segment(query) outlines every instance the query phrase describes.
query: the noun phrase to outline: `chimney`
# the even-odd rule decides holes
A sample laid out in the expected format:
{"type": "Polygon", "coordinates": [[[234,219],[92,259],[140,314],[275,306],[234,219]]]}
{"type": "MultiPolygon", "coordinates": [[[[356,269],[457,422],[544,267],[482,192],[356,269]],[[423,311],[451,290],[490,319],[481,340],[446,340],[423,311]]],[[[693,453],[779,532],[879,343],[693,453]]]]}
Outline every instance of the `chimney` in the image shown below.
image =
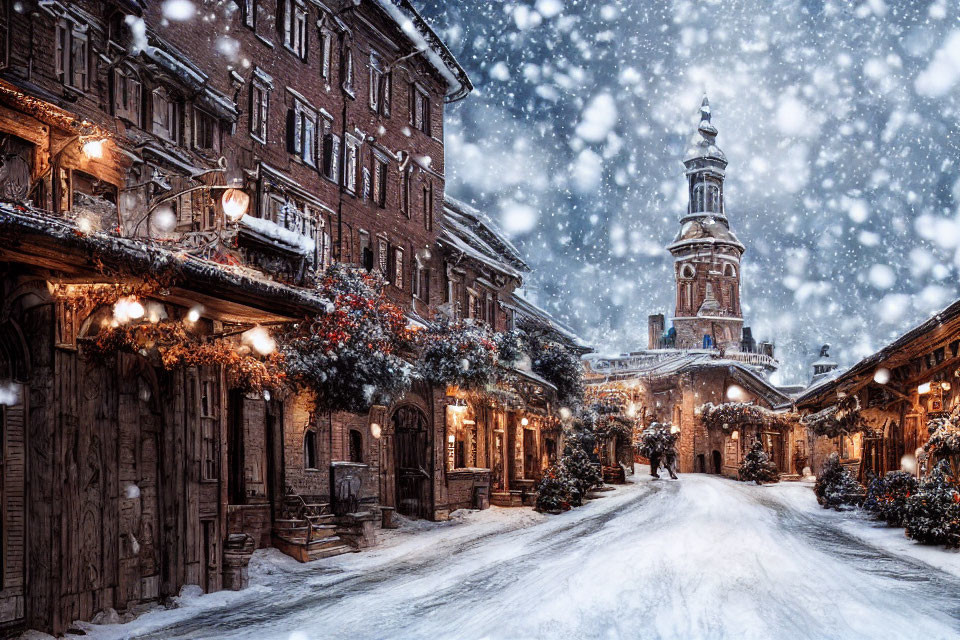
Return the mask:
{"type": "Polygon", "coordinates": [[[824,344],[820,350],[819,358],[813,364],[813,375],[811,381],[811,385],[823,379],[833,377],[832,373],[839,367],[838,363],[831,358],[829,354],[830,345],[824,344]]]}
{"type": "Polygon", "coordinates": [[[740,348],[741,352],[746,353],[757,353],[757,345],[752,335],[752,330],[749,326],[742,329],[742,336],[740,348]]]}
{"type": "Polygon", "coordinates": [[[656,314],[648,316],[648,349],[655,349],[661,348],[661,343],[665,328],[665,318],[664,314],[656,314]]]}

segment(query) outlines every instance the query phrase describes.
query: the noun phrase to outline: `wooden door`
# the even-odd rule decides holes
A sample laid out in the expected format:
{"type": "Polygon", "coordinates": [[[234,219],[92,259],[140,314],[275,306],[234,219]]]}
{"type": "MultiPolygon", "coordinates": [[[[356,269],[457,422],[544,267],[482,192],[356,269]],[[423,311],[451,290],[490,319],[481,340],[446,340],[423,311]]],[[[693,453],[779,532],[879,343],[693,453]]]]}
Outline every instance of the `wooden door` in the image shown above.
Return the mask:
{"type": "Polygon", "coordinates": [[[762,440],[764,449],[770,459],[777,467],[778,471],[782,472],[786,471],[784,451],[782,434],[777,432],[762,432],[762,440]]]}
{"type": "Polygon", "coordinates": [[[534,430],[530,429],[523,429],[523,466],[525,479],[534,479],[536,474],[536,461],[537,457],[536,444],[536,434],[534,430]]]}
{"type": "Polygon", "coordinates": [[[429,517],[431,508],[430,497],[431,473],[428,426],[424,413],[413,407],[399,407],[393,417],[395,437],[397,511],[402,514],[414,517],[429,517]]]}

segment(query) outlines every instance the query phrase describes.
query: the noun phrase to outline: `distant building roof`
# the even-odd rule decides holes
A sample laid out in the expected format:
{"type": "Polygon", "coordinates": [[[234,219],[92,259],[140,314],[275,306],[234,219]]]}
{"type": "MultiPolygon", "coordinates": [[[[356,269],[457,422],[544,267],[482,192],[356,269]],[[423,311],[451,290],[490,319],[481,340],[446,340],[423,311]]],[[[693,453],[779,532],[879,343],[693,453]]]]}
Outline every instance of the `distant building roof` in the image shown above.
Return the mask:
{"type": "Polygon", "coordinates": [[[504,307],[514,310],[520,317],[519,322],[525,320],[553,332],[569,346],[583,353],[593,351],[591,347],[570,328],[553,317],[550,313],[528,300],[518,293],[514,292],[510,299],[502,303],[504,307]]]}
{"type": "Polygon", "coordinates": [[[495,270],[522,281],[523,274],[531,271],[514,245],[497,229],[489,218],[474,208],[447,196],[444,203],[444,214],[440,222],[439,242],[444,246],[483,263],[495,270]]]}
{"type": "Polygon", "coordinates": [[[905,333],[896,340],[869,356],[862,359],[844,372],[834,371],[837,375],[814,384],[795,399],[797,404],[809,402],[826,393],[830,392],[859,375],[869,373],[899,351],[907,348],[910,344],[919,339],[934,333],[939,329],[945,329],[946,323],[953,323],[952,331],[960,331],[960,298],[927,320],[905,333]]]}
{"type": "Polygon", "coordinates": [[[635,352],[612,358],[594,357],[585,358],[590,368],[590,372],[600,376],[623,378],[643,378],[650,379],[665,378],[704,369],[727,369],[728,374],[745,388],[763,399],[773,408],[781,408],[791,404],[791,397],[785,392],[771,383],[756,367],[724,357],[713,350],[684,350],[662,349],[635,352]]]}

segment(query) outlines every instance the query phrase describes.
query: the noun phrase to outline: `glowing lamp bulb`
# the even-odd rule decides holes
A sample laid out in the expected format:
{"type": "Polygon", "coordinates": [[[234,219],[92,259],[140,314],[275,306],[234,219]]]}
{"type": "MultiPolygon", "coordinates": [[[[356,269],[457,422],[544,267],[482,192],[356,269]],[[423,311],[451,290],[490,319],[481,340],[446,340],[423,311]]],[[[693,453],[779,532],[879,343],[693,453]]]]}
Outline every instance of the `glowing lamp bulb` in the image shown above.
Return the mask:
{"type": "Polygon", "coordinates": [[[680,428],[678,426],[674,425],[672,425],[670,430],[672,434],[675,434],[680,432],[680,428]]]}
{"type": "Polygon", "coordinates": [[[143,317],[145,310],[142,304],[138,300],[134,300],[130,302],[127,308],[127,315],[132,319],[139,319],[143,317]]]}
{"type": "Polygon", "coordinates": [[[940,386],[943,391],[949,391],[951,388],[951,384],[948,382],[942,382],[941,381],[940,386]]]}
{"type": "Polygon", "coordinates": [[[739,438],[739,432],[736,430],[734,430],[731,434],[731,438],[732,440],[737,441],[739,438]]]}
{"type": "Polygon", "coordinates": [[[245,192],[239,189],[232,188],[225,191],[221,201],[222,206],[225,216],[232,222],[236,222],[245,215],[248,209],[250,201],[250,196],[245,192]]]}
{"type": "Polygon", "coordinates": [[[455,435],[452,434],[448,436],[448,442],[452,444],[455,443],[456,440],[455,435]]]}
{"type": "Polygon", "coordinates": [[[371,423],[370,428],[371,434],[373,438],[378,439],[381,437],[382,433],[381,426],[377,423],[371,423]]]}
{"type": "Polygon", "coordinates": [[[875,372],[874,377],[874,381],[878,384],[886,384],[890,381],[891,374],[890,370],[886,368],[878,368],[875,372]]]}
{"type": "Polygon", "coordinates": [[[931,390],[931,383],[927,382],[929,383],[924,383],[919,386],[917,391],[919,395],[929,394],[931,390]]]}
{"type": "Polygon", "coordinates": [[[186,319],[192,323],[196,323],[200,318],[200,312],[196,309],[191,309],[187,314],[186,319]]]}
{"type": "Polygon", "coordinates": [[[529,422],[528,418],[524,417],[525,418],[522,418],[520,422],[522,426],[526,426],[530,423],[529,422]]]}
{"type": "Polygon", "coordinates": [[[90,159],[99,159],[103,157],[104,153],[104,141],[99,139],[92,139],[85,142],[82,146],[82,151],[85,156],[90,159]]]}
{"type": "Polygon", "coordinates": [[[243,342],[255,351],[262,356],[268,355],[274,352],[276,348],[276,343],[272,336],[262,327],[258,326],[249,330],[243,334],[243,342]]]}

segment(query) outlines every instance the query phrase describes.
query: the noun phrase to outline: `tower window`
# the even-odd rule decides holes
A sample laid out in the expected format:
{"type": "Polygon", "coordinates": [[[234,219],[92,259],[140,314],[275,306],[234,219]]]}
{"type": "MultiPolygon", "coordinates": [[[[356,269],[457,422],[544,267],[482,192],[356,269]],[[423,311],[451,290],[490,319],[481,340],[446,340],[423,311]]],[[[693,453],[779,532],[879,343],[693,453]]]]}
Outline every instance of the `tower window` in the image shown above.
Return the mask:
{"type": "Polygon", "coordinates": [[[736,270],[734,266],[729,263],[725,263],[723,272],[724,276],[732,277],[736,277],[736,270]]]}
{"type": "Polygon", "coordinates": [[[696,274],[695,268],[689,264],[685,264],[681,267],[680,274],[680,278],[690,279],[694,278],[696,274]]]}

